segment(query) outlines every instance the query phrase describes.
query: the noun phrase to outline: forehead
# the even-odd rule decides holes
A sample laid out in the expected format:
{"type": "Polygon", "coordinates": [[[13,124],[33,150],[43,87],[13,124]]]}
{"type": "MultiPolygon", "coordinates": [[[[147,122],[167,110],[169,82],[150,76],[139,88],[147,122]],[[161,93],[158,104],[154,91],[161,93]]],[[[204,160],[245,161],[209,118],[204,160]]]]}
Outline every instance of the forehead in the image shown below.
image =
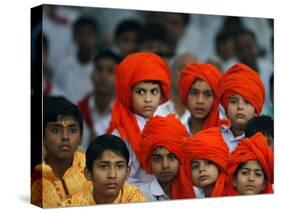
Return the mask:
{"type": "Polygon", "coordinates": [[[262,168],[258,161],[256,160],[250,160],[252,161],[248,161],[243,167],[242,165],[242,170],[243,168],[252,169],[262,169],[262,168]]]}
{"type": "Polygon", "coordinates": [[[57,124],[67,127],[65,126],[79,124],[75,119],[74,121],[74,118],[70,116],[58,116],[57,121],[49,122],[48,125],[52,125],[57,124]]]}
{"type": "Polygon", "coordinates": [[[232,96],[229,98],[236,99],[247,100],[245,98],[238,94],[232,96]]]}
{"type": "Polygon", "coordinates": [[[134,89],[137,88],[149,89],[160,88],[160,86],[159,82],[147,81],[143,81],[139,83],[138,83],[133,87],[134,89]]]}
{"type": "Polygon", "coordinates": [[[209,84],[205,81],[198,78],[193,82],[193,83],[191,87],[191,89],[204,90],[212,90],[209,84]]]}
{"type": "Polygon", "coordinates": [[[118,154],[114,152],[111,150],[105,150],[101,155],[101,157],[96,160],[96,162],[107,161],[105,162],[115,163],[121,161],[127,162],[126,161],[125,157],[124,157],[120,154],[118,152],[118,154]]]}
{"type": "Polygon", "coordinates": [[[170,151],[163,147],[159,147],[155,148],[152,152],[152,154],[163,155],[167,155],[171,153],[170,151]]]}

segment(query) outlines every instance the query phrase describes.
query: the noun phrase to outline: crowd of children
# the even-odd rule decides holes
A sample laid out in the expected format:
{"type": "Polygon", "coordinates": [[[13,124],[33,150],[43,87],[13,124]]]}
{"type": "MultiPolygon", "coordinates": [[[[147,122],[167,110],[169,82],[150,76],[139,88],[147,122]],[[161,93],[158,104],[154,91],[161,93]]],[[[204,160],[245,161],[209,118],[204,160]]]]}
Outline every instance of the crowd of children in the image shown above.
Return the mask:
{"type": "MultiPolygon", "coordinates": [[[[234,61],[233,54],[224,60],[232,59],[233,64],[223,64],[226,70],[222,70],[220,66],[208,63],[194,53],[180,54],[171,59],[170,54],[178,49],[176,41],[186,33],[179,29],[168,36],[166,46],[155,51],[141,45],[145,37],[142,24],[138,19],[123,22],[117,26],[114,43],[110,49],[100,51],[96,46],[96,34],[98,30],[96,23],[87,18],[83,17],[74,24],[74,38],[78,48],[75,55],[69,57],[77,64],[58,72],[43,78],[51,82],[60,82],[66,74],[70,77],[60,84],[66,86],[59,95],[46,95],[43,100],[43,154],[41,162],[32,170],[31,203],[44,207],[78,206],[99,204],[159,201],[165,200],[273,193],[274,176],[273,163],[274,136],[273,131],[273,89],[268,89],[269,83],[273,84],[273,73],[269,81],[270,69],[264,75],[254,58],[250,61],[243,49],[234,61]],[[271,116],[265,113],[270,108],[272,109],[271,116]],[[171,67],[166,62],[171,61],[171,67]]],[[[232,49],[237,42],[236,49],[244,48],[242,37],[247,33],[238,28],[236,37],[231,37],[228,31],[220,32],[218,41],[230,40],[232,49]]],[[[167,20],[163,26],[164,30],[172,30],[169,22],[174,18],[184,25],[191,27],[189,16],[180,16],[160,13],[159,18],[167,20]]],[[[220,46],[217,50],[224,48],[220,46]]]]}

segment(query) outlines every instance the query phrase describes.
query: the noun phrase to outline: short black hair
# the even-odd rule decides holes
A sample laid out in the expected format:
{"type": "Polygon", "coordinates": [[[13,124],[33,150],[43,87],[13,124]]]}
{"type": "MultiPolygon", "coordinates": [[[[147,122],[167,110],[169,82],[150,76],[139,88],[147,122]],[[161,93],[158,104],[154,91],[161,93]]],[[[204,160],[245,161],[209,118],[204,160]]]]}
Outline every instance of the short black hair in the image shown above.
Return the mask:
{"type": "Polygon", "coordinates": [[[74,22],[73,27],[73,32],[74,38],[79,28],[86,25],[87,26],[91,27],[94,33],[97,33],[98,29],[98,25],[96,21],[93,17],[87,16],[82,16],[80,17],[74,22]]]}
{"type": "Polygon", "coordinates": [[[155,23],[149,23],[144,26],[145,35],[144,33],[144,40],[148,40],[155,41],[155,40],[160,41],[166,43],[169,41],[167,35],[168,34],[166,29],[163,25],[155,23]]]}
{"type": "Polygon", "coordinates": [[[121,34],[128,31],[133,31],[137,32],[138,35],[139,33],[139,42],[141,41],[143,33],[143,26],[140,21],[131,19],[126,19],[128,20],[124,20],[119,23],[116,28],[115,31],[114,35],[115,39],[118,39],[121,34]]]}
{"type": "Polygon", "coordinates": [[[127,165],[129,162],[129,151],[125,143],[120,137],[113,135],[108,134],[104,134],[97,137],[91,142],[86,151],[86,166],[89,171],[92,171],[92,169],[94,161],[101,157],[104,151],[108,150],[112,151],[118,155],[119,155],[125,158],[127,165]]]}
{"type": "Polygon", "coordinates": [[[102,51],[101,51],[98,53],[97,54],[94,58],[94,63],[97,63],[97,61],[103,58],[109,58],[115,61],[117,65],[118,64],[121,62],[122,58],[123,57],[121,57],[117,54],[112,51],[113,50],[107,49],[102,51]]]}
{"type": "Polygon", "coordinates": [[[250,120],[249,121],[246,126],[245,131],[245,135],[247,138],[251,137],[257,133],[258,132],[260,132],[264,134],[264,135],[268,135],[272,137],[273,139],[274,135],[273,120],[270,116],[263,115],[261,116],[255,117],[250,120]]]}
{"type": "Polygon", "coordinates": [[[57,121],[60,116],[64,117],[69,116],[79,123],[80,129],[80,133],[82,136],[83,130],[83,117],[81,112],[78,107],[74,104],[72,103],[64,97],[60,96],[44,96],[43,101],[43,135],[48,123],[57,121]]]}

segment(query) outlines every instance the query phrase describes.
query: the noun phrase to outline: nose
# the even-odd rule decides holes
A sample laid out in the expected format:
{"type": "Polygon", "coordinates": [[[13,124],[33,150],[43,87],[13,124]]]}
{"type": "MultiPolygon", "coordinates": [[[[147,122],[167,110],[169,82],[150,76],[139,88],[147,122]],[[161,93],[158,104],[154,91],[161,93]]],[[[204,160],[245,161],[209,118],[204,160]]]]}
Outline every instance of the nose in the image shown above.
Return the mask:
{"type": "Polygon", "coordinates": [[[145,96],[145,102],[151,102],[152,98],[151,99],[151,94],[150,93],[146,93],[145,96]]]}
{"type": "Polygon", "coordinates": [[[169,168],[169,162],[167,158],[164,158],[162,164],[163,169],[165,169],[169,168]]]}
{"type": "Polygon", "coordinates": [[[67,140],[69,137],[68,129],[67,128],[63,128],[62,133],[62,138],[65,140],[67,140]]]}
{"type": "Polygon", "coordinates": [[[199,172],[201,172],[205,171],[205,165],[206,164],[202,163],[200,164],[199,165],[199,172]]]}
{"type": "Polygon", "coordinates": [[[108,176],[110,178],[116,178],[116,169],[113,167],[111,167],[109,171],[108,176]]]}
{"type": "Polygon", "coordinates": [[[248,177],[249,182],[250,181],[254,181],[255,177],[255,174],[251,172],[248,177]]]}
{"type": "Polygon", "coordinates": [[[239,100],[237,104],[238,109],[243,109],[244,108],[244,104],[242,100],[239,100]]]}
{"type": "Polygon", "coordinates": [[[203,103],[204,99],[204,96],[201,94],[199,94],[197,99],[197,103],[201,103],[199,104],[203,103]]]}

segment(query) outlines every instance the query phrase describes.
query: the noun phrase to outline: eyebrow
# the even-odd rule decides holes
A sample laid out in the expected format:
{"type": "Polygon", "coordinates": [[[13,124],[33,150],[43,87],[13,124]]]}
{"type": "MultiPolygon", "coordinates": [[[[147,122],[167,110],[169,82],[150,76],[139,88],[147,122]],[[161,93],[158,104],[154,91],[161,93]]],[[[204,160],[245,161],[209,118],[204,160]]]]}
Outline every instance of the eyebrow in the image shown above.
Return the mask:
{"type": "Polygon", "coordinates": [[[261,168],[253,169],[247,167],[243,167],[242,169],[241,167],[241,171],[243,169],[248,170],[252,171],[251,170],[255,171],[259,171],[263,172],[263,170],[261,168]]]}

